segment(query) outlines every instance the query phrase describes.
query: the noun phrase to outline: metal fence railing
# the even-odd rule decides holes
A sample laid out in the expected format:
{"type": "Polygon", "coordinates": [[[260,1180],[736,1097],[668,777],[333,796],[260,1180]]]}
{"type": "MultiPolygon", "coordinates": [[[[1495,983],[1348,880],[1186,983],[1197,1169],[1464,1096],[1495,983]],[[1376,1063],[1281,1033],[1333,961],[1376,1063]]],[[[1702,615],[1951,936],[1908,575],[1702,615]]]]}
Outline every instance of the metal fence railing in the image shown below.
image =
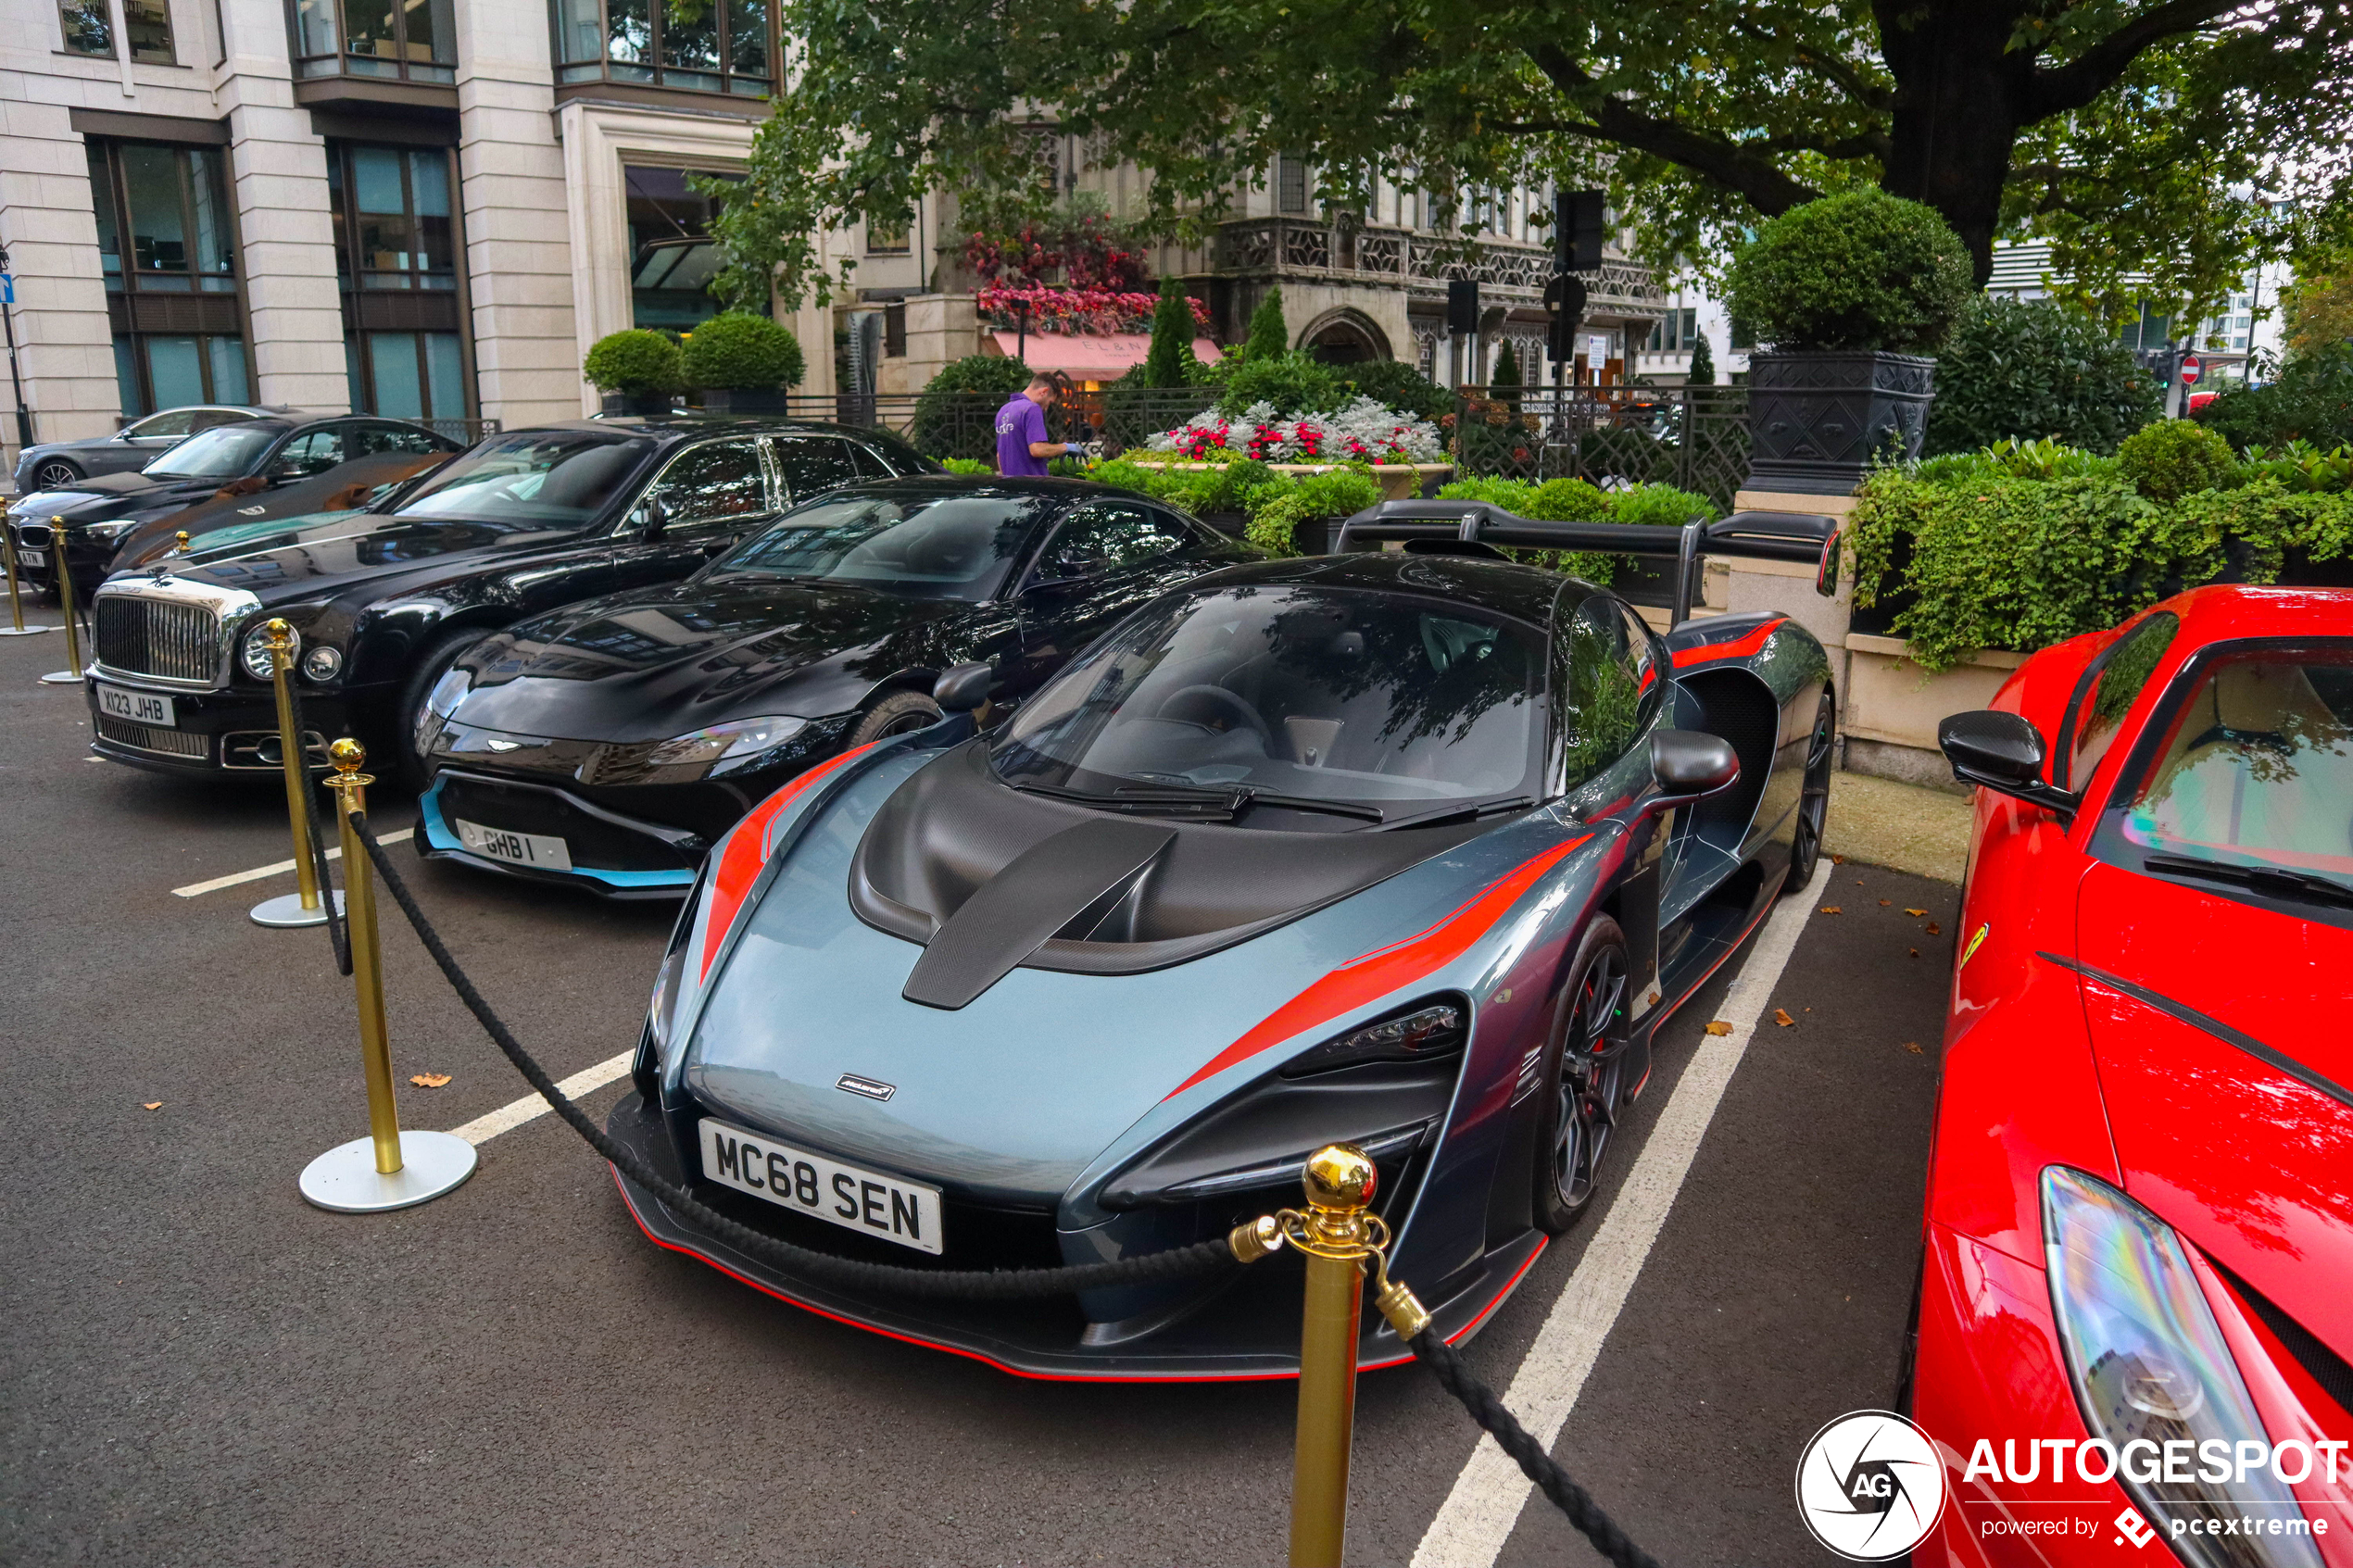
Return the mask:
{"type": "MultiPolygon", "coordinates": [[[[933,458],[988,460],[995,452],[994,419],[1009,394],[943,392],[913,394],[840,394],[834,396],[795,395],[786,400],[788,417],[889,431],[933,458]]],[[[1217,388],[1190,387],[1173,389],[1115,388],[1069,391],[1047,417],[1049,440],[1101,440],[1112,454],[1145,445],[1151,435],[1179,425],[1215,402],[1217,388]]]]}
{"type": "Polygon", "coordinates": [[[1746,477],[1749,457],[1746,387],[1582,387],[1564,388],[1460,388],[1456,408],[1454,459],[1464,473],[1540,481],[1574,476],[1596,483],[1664,483],[1705,495],[1719,508],[1728,508],[1746,477]]]}
{"type": "Polygon", "coordinates": [[[405,421],[422,425],[449,439],[470,445],[490,435],[499,433],[502,428],[501,421],[496,419],[447,417],[410,419],[405,421]]]}

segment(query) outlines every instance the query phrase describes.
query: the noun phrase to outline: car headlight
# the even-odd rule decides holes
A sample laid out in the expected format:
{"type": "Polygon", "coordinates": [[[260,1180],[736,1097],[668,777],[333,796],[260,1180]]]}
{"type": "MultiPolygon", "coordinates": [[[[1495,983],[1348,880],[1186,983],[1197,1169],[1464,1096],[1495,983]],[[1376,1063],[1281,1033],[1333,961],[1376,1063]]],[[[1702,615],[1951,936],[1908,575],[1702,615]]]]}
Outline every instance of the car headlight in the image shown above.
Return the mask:
{"type": "Polygon", "coordinates": [[[2177,1235],[2124,1194],[2079,1172],[2053,1165],[2042,1176],[2045,1241],[2056,1318],[2070,1376],[2088,1428],[2111,1452],[2090,1461],[2093,1472],[2115,1460],[2115,1477],[2184,1560],[2204,1568],[2319,1568],[2322,1560],[2308,1536],[2265,1533],[2270,1521],[2302,1520],[2295,1496],[2266,1463],[2253,1469],[2242,1461],[2252,1449],[2270,1454],[2269,1439],[2177,1235]],[[2246,1521],[2225,1534],[2206,1527],[2212,1521],[2246,1521]]]}
{"type": "MultiPolygon", "coordinates": [[[[240,646],[240,663],[247,674],[260,681],[271,681],[274,671],[268,624],[265,621],[255,625],[245,633],[240,646]]],[[[301,646],[300,633],[289,630],[292,642],[289,658],[298,658],[301,646]]]]}
{"type": "Polygon", "coordinates": [[[471,672],[461,669],[451,669],[441,675],[428,694],[425,706],[432,714],[447,720],[451,715],[459,701],[471,689],[472,680],[471,672]]]}
{"type": "Polygon", "coordinates": [[[140,524],[134,520],[113,520],[85,524],[82,531],[91,543],[103,546],[113,546],[140,524]]]}
{"type": "Polygon", "coordinates": [[[1463,1008],[1450,999],[1420,1002],[1327,1041],[1299,1055],[1282,1068],[1284,1076],[1297,1076],[1365,1061],[1415,1061],[1439,1059],[1460,1049],[1465,1040],[1463,1008]]]}
{"type": "Polygon", "coordinates": [[[300,666],[304,674],[313,682],[324,683],[333,679],[340,671],[343,661],[343,656],[340,650],[330,646],[321,645],[312,647],[301,659],[300,666]]]}

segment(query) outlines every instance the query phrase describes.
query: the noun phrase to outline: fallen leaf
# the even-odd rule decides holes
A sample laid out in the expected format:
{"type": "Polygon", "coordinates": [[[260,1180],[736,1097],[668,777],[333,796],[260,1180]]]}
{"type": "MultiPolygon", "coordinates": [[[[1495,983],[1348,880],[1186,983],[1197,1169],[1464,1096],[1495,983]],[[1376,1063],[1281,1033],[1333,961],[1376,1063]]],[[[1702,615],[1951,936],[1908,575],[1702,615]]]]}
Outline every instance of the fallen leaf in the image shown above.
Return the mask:
{"type": "Polygon", "coordinates": [[[1879,902],[1880,907],[1891,907],[1891,900],[1881,899],[1879,902]]]}
{"type": "Polygon", "coordinates": [[[1711,1035],[1729,1035],[1732,1031],[1732,1026],[1729,1022],[1718,1020],[1709,1022],[1705,1026],[1705,1033],[1711,1035]]]}
{"type": "Polygon", "coordinates": [[[451,1075],[445,1073],[419,1073],[411,1076],[410,1083],[415,1085],[429,1088],[436,1088],[447,1085],[452,1081],[451,1075]]]}
{"type": "Polygon", "coordinates": [[[1927,934],[1932,936],[1941,935],[1941,928],[1937,922],[1930,922],[1925,929],[1927,934]]]}
{"type": "Polygon", "coordinates": [[[1813,1010],[1809,1007],[1806,1007],[1802,1010],[1810,1012],[1813,1010]]]}
{"type": "Polygon", "coordinates": [[[1923,909],[1907,909],[1904,911],[1909,916],[1916,918],[1924,917],[1929,912],[1923,909]]]}
{"type": "Polygon", "coordinates": [[[1924,1054],[1921,1047],[1917,1042],[1906,1041],[1903,1047],[1911,1054],[1924,1054]]]}
{"type": "Polygon", "coordinates": [[[143,1109],[152,1111],[160,1109],[164,1102],[157,1101],[154,1102],[143,1102],[143,1109]]]}
{"type": "Polygon", "coordinates": [[[1908,949],[1908,957],[1915,959],[1919,958],[1919,950],[1916,947],[1908,949]]]}
{"type": "Polygon", "coordinates": [[[1834,915],[1843,913],[1842,906],[1822,906],[1819,912],[1828,915],[1834,915]]]}
{"type": "Polygon", "coordinates": [[[1775,1021],[1780,1027],[1793,1027],[1796,1021],[1783,1009],[1777,1009],[1775,1010],[1775,1021]]]}
{"type": "Polygon", "coordinates": [[[1866,885],[1863,879],[1856,879],[1856,885],[1860,886],[1866,885]]]}
{"type": "Polygon", "coordinates": [[[1831,858],[1833,864],[1843,865],[1845,861],[1845,857],[1842,854],[1834,854],[1831,858]]]}

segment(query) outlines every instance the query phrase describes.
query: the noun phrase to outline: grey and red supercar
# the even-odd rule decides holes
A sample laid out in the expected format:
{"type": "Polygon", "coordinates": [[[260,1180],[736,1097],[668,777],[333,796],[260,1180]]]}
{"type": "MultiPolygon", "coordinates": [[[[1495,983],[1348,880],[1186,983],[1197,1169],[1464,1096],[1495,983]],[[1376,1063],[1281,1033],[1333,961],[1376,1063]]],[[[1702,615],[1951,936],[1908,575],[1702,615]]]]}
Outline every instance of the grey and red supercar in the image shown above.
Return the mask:
{"type": "MultiPolygon", "coordinates": [[[[1648,1077],[1652,1035],[1760,921],[1779,891],[1810,880],[1826,811],[1834,704],[1822,645],[1779,613],[1682,621],[1661,637],[1621,597],[1503,556],[1496,545],[1678,553],[1682,604],[1703,552],[1834,559],[1829,521],[1745,516],[1684,530],[1529,523],[1474,503],[1390,503],[1350,521],[1339,554],[1220,570],[1148,602],[991,729],[976,731],[977,666],[941,678],[942,723],[837,755],[767,797],[710,855],[676,926],[613,1134],[719,1210],[774,1235],[848,1257],[953,1269],[1054,1265],[1164,1250],[1297,1200],[1302,1159],[1326,1142],[1353,1141],[1376,1160],[1393,1264],[1455,1341],[1479,1327],[1542,1250],[1586,1209],[1616,1119],[1648,1077]]],[[[813,1311],[1033,1376],[1123,1379],[1264,1378],[1295,1374],[1299,1292],[1288,1254],[1231,1276],[1015,1305],[909,1299],[811,1283],[735,1250],[623,1177],[622,1194],[649,1237],[813,1311]]],[[[1407,1350],[1375,1319],[1361,1342],[1365,1366],[1404,1360],[1407,1350]]]]}

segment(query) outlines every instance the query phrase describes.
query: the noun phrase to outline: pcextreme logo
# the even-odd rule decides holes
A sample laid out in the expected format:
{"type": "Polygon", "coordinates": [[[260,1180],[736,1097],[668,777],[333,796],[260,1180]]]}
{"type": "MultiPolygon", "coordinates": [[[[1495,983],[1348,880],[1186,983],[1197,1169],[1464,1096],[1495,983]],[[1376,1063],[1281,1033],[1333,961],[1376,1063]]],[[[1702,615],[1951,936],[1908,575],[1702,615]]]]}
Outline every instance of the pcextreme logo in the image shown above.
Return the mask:
{"type": "Polygon", "coordinates": [[[1843,1415],[1822,1427],[1808,1443],[1796,1468],[1795,1493],[1802,1518],[1818,1541],[1836,1555],[1853,1562],[1877,1562],[1903,1556],[1930,1535],[1941,1514],[1946,1497],[1944,1467],[1934,1447],[1920,1429],[1903,1417],[1882,1411],[1863,1411],[1843,1415]]]}

